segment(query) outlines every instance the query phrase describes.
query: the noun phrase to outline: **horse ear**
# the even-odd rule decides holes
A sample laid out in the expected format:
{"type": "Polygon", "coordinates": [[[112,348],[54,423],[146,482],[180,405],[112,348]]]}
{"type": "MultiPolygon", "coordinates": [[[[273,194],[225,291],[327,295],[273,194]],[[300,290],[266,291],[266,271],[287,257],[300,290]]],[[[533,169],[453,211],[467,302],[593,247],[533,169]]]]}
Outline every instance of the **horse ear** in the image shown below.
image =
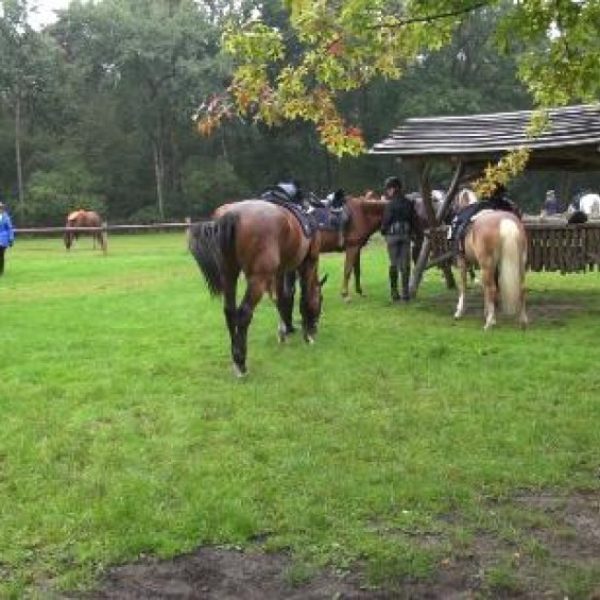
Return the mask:
{"type": "Polygon", "coordinates": [[[328,279],[328,274],[325,274],[319,282],[319,286],[321,287],[325,284],[328,279]]]}

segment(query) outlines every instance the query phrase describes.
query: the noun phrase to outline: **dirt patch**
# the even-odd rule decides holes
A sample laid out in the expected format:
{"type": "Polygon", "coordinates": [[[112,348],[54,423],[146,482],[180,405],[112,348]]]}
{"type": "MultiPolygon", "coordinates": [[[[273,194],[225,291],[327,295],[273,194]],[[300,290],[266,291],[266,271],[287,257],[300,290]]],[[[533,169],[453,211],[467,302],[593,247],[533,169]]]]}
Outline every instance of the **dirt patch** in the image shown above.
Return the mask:
{"type": "Polygon", "coordinates": [[[427,580],[400,579],[388,582],[384,588],[374,589],[366,586],[362,569],[358,565],[352,572],[340,573],[330,570],[314,573],[300,571],[286,553],[265,553],[258,546],[246,551],[209,547],[169,560],[145,559],[135,563],[111,568],[95,591],[81,595],[68,595],[63,598],[127,600],[156,600],[161,599],[244,600],[391,599],[550,598],[586,598],[600,600],[600,494],[584,493],[563,496],[549,493],[533,494],[518,494],[507,502],[490,503],[487,509],[499,527],[474,529],[468,540],[458,543],[452,532],[468,527],[457,514],[447,518],[447,533],[419,540],[417,535],[413,542],[422,546],[443,549],[434,574],[427,580]],[[516,534],[507,536],[501,532],[509,528],[516,534]]]}
{"type": "Polygon", "coordinates": [[[564,561],[574,562],[583,565],[588,562],[591,566],[600,567],[600,494],[580,494],[567,497],[550,494],[530,495],[521,495],[516,498],[516,502],[527,507],[539,511],[548,516],[553,524],[551,528],[535,528],[531,529],[531,535],[547,548],[552,556],[564,561]]]}
{"type": "Polygon", "coordinates": [[[163,561],[148,559],[132,564],[116,567],[110,570],[97,590],[81,596],[67,596],[71,598],[134,600],[183,599],[188,600],[255,600],[278,599],[294,600],[341,599],[386,599],[392,597],[383,591],[367,589],[354,574],[338,574],[333,571],[324,571],[303,582],[294,584],[293,579],[300,575],[293,570],[291,558],[283,553],[266,553],[259,550],[243,551],[208,547],[204,547],[192,553],[163,561]]]}

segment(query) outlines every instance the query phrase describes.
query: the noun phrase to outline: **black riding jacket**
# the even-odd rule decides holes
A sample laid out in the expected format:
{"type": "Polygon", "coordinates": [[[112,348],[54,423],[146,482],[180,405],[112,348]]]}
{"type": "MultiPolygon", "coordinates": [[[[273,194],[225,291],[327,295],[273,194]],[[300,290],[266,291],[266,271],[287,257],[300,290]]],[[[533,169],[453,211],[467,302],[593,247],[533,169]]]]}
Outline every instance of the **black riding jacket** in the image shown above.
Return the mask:
{"type": "Polygon", "coordinates": [[[384,210],[381,227],[381,233],[386,236],[393,235],[411,234],[414,231],[416,223],[416,212],[413,203],[406,197],[402,195],[393,197],[384,210]]]}

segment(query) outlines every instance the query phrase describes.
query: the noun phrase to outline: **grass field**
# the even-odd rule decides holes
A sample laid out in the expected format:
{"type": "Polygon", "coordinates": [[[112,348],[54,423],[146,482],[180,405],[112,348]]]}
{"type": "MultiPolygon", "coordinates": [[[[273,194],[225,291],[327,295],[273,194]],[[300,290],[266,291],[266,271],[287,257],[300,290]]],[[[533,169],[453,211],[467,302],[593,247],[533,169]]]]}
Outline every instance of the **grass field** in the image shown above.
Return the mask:
{"type": "Polygon", "coordinates": [[[359,564],[370,582],[394,588],[407,578],[420,581],[435,577],[440,565],[467,555],[484,533],[497,549],[480,583],[485,593],[529,589],[525,579],[535,570],[541,580],[532,587],[584,599],[600,584],[600,564],[553,553],[550,538],[535,533],[555,527],[537,504],[514,500],[521,497],[599,498],[600,480],[600,280],[597,273],[567,276],[540,274],[529,276],[531,328],[525,333],[503,318],[493,332],[483,333],[481,291],[471,289],[465,320],[453,323],[454,293],[445,290],[438,272],[428,272],[419,300],[407,306],[388,303],[386,256],[377,242],[364,253],[363,276],[367,297],[344,304],[339,298],[341,256],[325,256],[320,270],[330,274],[317,344],[307,348],[298,336],[282,347],[276,343],[276,312],[268,300],[260,304],[249,334],[249,377],[238,382],[231,375],[221,301],[212,301],[180,234],[112,236],[108,257],[93,252],[87,239],[68,255],[57,240],[20,240],[7,255],[7,270],[0,282],[0,598],[90,587],[107,566],[148,554],[171,556],[205,544],[245,545],[263,535],[267,550],[291,549],[296,566],[289,579],[302,579],[326,564],[347,570],[359,564]]]}

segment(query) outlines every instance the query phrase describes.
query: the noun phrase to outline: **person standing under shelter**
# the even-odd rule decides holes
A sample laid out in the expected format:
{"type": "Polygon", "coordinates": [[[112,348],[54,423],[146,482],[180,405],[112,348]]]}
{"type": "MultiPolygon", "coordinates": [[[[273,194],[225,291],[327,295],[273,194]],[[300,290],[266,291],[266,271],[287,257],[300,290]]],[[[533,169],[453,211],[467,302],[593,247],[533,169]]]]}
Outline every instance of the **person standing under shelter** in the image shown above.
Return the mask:
{"type": "Polygon", "coordinates": [[[0,276],[4,273],[5,259],[5,253],[7,248],[12,246],[14,242],[14,231],[11,219],[4,204],[0,201],[0,276]]]}
{"type": "Polygon", "coordinates": [[[390,289],[392,301],[397,301],[401,298],[406,301],[410,299],[409,290],[411,243],[411,235],[415,231],[417,219],[414,204],[403,193],[402,185],[398,177],[389,177],[384,184],[384,197],[390,201],[385,208],[382,220],[381,231],[386,241],[390,261],[389,272],[390,289]],[[402,295],[398,293],[398,271],[401,275],[402,295]]]}
{"type": "Polygon", "coordinates": [[[559,213],[560,211],[559,203],[554,190],[550,189],[546,193],[545,199],[543,205],[543,214],[548,215],[554,215],[559,213]]]}

